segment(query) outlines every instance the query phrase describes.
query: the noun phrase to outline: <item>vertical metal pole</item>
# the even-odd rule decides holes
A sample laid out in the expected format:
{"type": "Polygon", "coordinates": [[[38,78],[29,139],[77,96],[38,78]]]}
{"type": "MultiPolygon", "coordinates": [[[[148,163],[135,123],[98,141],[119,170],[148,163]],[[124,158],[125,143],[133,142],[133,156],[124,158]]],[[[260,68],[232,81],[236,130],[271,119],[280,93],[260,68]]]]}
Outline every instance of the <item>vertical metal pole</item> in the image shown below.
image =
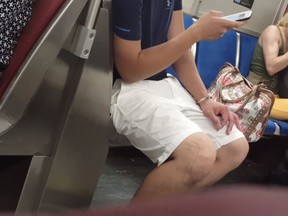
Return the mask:
{"type": "Polygon", "coordinates": [[[99,11],[101,0],[90,0],[89,3],[89,7],[87,15],[85,22],[85,27],[90,28],[88,29],[92,29],[94,27],[96,19],[97,16],[99,11]]]}
{"type": "Polygon", "coordinates": [[[192,12],[192,16],[196,18],[199,18],[199,9],[201,4],[203,0],[197,0],[195,1],[194,2],[192,8],[193,8],[192,12]]]}

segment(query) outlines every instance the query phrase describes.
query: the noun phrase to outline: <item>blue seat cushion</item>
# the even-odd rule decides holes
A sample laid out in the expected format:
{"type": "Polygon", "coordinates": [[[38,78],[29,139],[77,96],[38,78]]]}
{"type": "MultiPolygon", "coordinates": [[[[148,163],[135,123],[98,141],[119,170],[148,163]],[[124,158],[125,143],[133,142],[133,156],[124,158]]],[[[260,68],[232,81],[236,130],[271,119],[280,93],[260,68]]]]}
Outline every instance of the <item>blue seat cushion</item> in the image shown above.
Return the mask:
{"type": "Polygon", "coordinates": [[[269,119],[266,126],[264,133],[264,135],[271,136],[275,135],[276,130],[277,128],[274,122],[270,119],[269,119]]]}
{"type": "Polygon", "coordinates": [[[201,77],[206,87],[209,88],[212,83],[215,79],[217,75],[220,68],[227,62],[232,63],[230,64],[235,65],[236,61],[237,49],[237,33],[233,30],[228,30],[222,38],[216,40],[210,41],[201,41],[197,44],[197,48],[196,52],[197,54],[195,59],[198,70],[201,77]]]}

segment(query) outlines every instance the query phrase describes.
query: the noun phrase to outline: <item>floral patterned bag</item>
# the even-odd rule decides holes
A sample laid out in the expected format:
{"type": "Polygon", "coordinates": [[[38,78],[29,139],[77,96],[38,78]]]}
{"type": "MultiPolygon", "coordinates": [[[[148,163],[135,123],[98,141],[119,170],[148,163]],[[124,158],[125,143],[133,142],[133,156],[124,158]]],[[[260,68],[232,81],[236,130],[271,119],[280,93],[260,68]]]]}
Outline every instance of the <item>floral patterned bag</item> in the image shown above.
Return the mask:
{"type": "Polygon", "coordinates": [[[211,86],[208,90],[208,92],[212,99],[216,100],[223,103],[228,106],[230,110],[238,115],[240,121],[241,129],[244,134],[246,138],[249,142],[255,142],[260,139],[264,132],[272,107],[274,103],[274,95],[272,91],[268,90],[265,86],[261,85],[254,85],[245,78],[241,74],[238,69],[229,63],[225,63],[225,64],[220,70],[215,80],[211,86]]]}

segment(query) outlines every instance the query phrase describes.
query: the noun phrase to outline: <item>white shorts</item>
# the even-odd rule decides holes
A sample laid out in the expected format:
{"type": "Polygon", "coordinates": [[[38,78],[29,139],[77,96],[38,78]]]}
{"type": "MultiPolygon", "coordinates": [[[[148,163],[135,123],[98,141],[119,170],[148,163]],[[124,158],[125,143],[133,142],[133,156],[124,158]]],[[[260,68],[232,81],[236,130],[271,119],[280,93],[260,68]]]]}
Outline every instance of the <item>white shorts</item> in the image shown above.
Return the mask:
{"type": "Polygon", "coordinates": [[[160,81],[144,80],[136,82],[132,84],[128,84],[120,80],[116,80],[113,87],[111,106],[111,115],[114,126],[117,132],[126,136],[132,144],[146,155],[155,163],[159,165],[163,163],[184,139],[193,134],[198,132],[202,132],[208,135],[213,141],[217,149],[224,145],[244,136],[235,126],[229,136],[226,133],[226,126],[218,131],[214,127],[211,121],[203,115],[202,111],[191,96],[181,85],[175,77],[170,76],[160,81]]]}

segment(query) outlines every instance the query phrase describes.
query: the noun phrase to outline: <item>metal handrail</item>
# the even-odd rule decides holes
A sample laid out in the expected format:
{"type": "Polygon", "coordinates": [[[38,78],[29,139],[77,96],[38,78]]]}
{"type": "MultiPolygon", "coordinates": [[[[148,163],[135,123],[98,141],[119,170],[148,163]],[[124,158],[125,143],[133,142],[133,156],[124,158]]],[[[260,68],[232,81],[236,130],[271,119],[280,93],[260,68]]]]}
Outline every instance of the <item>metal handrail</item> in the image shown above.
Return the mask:
{"type": "Polygon", "coordinates": [[[84,26],[86,26],[88,28],[93,29],[95,24],[96,19],[98,15],[101,2],[101,0],[90,0],[89,3],[89,7],[87,15],[84,26]]]}
{"type": "Polygon", "coordinates": [[[103,0],[89,0],[88,12],[87,13],[85,23],[82,25],[78,25],[76,29],[75,36],[74,36],[72,44],[70,48],[68,48],[73,54],[79,57],[84,59],[88,59],[90,54],[91,49],[93,45],[96,33],[95,24],[96,26],[97,18],[98,14],[100,10],[100,5],[102,1],[103,0]]]}

